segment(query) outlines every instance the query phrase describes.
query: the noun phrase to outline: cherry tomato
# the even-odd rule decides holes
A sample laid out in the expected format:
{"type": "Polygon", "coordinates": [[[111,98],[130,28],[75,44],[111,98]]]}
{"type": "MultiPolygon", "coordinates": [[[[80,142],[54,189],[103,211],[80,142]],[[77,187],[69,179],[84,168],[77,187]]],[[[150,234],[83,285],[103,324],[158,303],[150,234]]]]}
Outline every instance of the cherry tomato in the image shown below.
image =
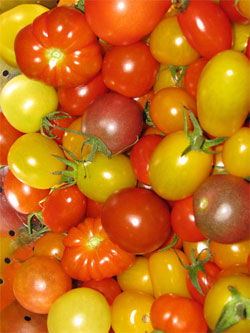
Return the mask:
{"type": "Polygon", "coordinates": [[[249,19],[248,21],[240,12],[237,8],[237,6],[235,2],[235,0],[220,0],[220,5],[232,22],[245,23],[249,23],[249,19]]]}
{"type": "Polygon", "coordinates": [[[171,71],[171,66],[172,65],[168,66],[164,64],[160,64],[160,67],[153,88],[153,90],[155,94],[160,90],[164,88],[177,86],[183,88],[184,88],[184,82],[182,75],[184,68],[180,66],[178,70],[177,68],[175,72],[175,76],[171,71]]]}
{"type": "Polygon", "coordinates": [[[246,48],[248,41],[248,40],[250,33],[250,25],[248,24],[246,24],[234,23],[232,26],[233,40],[232,49],[241,52],[243,52],[246,48]]]}
{"type": "Polygon", "coordinates": [[[202,71],[208,60],[202,57],[196,60],[189,65],[184,75],[184,85],[188,93],[195,98],[196,98],[197,92],[197,88],[200,75],[202,71]]]}
{"type": "MultiPolygon", "coordinates": [[[[183,250],[187,257],[190,264],[192,263],[191,256],[191,251],[194,250],[194,257],[197,258],[197,257],[200,253],[200,259],[203,260],[208,256],[208,251],[205,249],[209,249],[208,248],[207,240],[201,240],[203,241],[195,242],[191,242],[183,241],[183,250]]],[[[213,261],[213,257],[212,256],[209,260],[209,261],[213,261]]]]}
{"type": "Polygon", "coordinates": [[[34,256],[46,256],[58,259],[58,258],[61,259],[64,251],[63,238],[64,240],[65,236],[66,235],[52,232],[48,232],[40,238],[35,242],[34,249],[33,254],[34,252],[34,256]]]}
{"type": "Polygon", "coordinates": [[[86,213],[86,217],[96,217],[101,216],[102,206],[103,208],[104,203],[99,202],[92,200],[89,198],[87,198],[87,204],[86,213]]]}

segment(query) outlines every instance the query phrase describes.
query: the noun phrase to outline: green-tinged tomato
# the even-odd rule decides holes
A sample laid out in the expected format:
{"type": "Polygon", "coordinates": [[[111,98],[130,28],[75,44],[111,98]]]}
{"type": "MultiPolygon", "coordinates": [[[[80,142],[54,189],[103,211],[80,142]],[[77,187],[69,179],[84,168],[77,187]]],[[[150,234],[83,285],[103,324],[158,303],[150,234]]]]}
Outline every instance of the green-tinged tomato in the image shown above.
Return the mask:
{"type": "Polygon", "coordinates": [[[27,133],[35,132],[39,131],[42,117],[56,110],[58,103],[57,93],[55,88],[48,86],[38,81],[32,80],[21,74],[11,79],[3,88],[0,97],[0,102],[2,111],[6,118],[13,127],[22,132],[27,133]]]}
{"type": "Polygon", "coordinates": [[[201,127],[209,134],[216,137],[223,136],[230,136],[236,132],[243,124],[248,114],[250,106],[250,63],[248,58],[242,53],[232,50],[227,50],[217,54],[207,63],[202,72],[198,83],[197,100],[197,107],[198,117],[201,127]]]}
{"type": "MultiPolygon", "coordinates": [[[[18,67],[16,62],[16,58],[14,48],[14,43],[17,33],[23,28],[27,25],[32,23],[34,19],[50,9],[43,6],[36,4],[29,4],[25,3],[27,4],[22,4],[8,10],[0,14],[0,57],[3,58],[6,63],[14,67],[18,67]]],[[[1,1],[4,2],[11,2],[9,1],[1,1]]]]}
{"type": "Polygon", "coordinates": [[[8,154],[8,165],[13,174],[21,181],[34,188],[47,189],[57,184],[61,180],[61,175],[54,175],[53,172],[61,171],[65,169],[65,164],[58,160],[54,155],[64,157],[63,152],[56,142],[45,137],[38,133],[29,133],[23,135],[17,139],[11,147],[8,154]]]}
{"type": "Polygon", "coordinates": [[[48,331],[52,333],[80,333],[82,332],[87,333],[108,333],[111,325],[111,314],[109,305],[104,296],[99,292],[93,289],[83,287],[74,289],[66,293],[57,299],[52,306],[49,312],[47,321],[48,331]]]}
{"type": "Polygon", "coordinates": [[[107,199],[114,191],[129,187],[135,187],[137,181],[132,169],[129,158],[122,154],[117,155],[113,157],[109,158],[100,153],[96,153],[93,162],[79,163],[78,166],[78,175],[77,184],[81,192],[91,199],[95,201],[101,202],[105,202],[107,199]]]}

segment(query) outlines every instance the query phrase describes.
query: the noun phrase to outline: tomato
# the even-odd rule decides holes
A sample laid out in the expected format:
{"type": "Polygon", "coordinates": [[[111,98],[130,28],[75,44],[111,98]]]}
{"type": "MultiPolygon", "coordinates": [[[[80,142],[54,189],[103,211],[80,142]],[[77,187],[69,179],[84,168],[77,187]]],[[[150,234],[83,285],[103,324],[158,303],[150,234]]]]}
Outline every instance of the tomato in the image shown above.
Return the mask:
{"type": "Polygon", "coordinates": [[[168,200],[181,200],[193,194],[193,193],[198,187],[210,174],[212,167],[213,158],[211,154],[207,154],[201,151],[189,151],[186,155],[180,156],[187,147],[190,144],[183,130],[167,135],[159,144],[154,151],[151,158],[149,166],[149,176],[152,189],[161,197],[168,200]]]}
{"type": "Polygon", "coordinates": [[[97,290],[98,291],[104,295],[110,306],[113,302],[117,296],[121,293],[121,289],[117,281],[112,277],[109,278],[106,278],[98,281],[94,280],[84,281],[81,283],[81,287],[85,287],[97,290]]]}
{"type": "Polygon", "coordinates": [[[129,268],[117,276],[117,280],[120,286],[123,291],[139,291],[147,293],[153,296],[153,292],[151,279],[149,271],[148,263],[148,259],[146,258],[141,256],[137,256],[133,265],[129,268]]]}
{"type": "Polygon", "coordinates": [[[185,36],[192,47],[202,56],[206,58],[211,58],[218,53],[231,48],[232,42],[232,30],[230,20],[220,6],[213,1],[207,0],[203,0],[199,1],[191,0],[186,9],[177,16],[178,22],[185,36]]]}
{"type": "Polygon", "coordinates": [[[206,64],[199,79],[197,95],[197,107],[198,117],[201,127],[208,133],[213,136],[230,136],[238,130],[243,124],[248,114],[250,106],[249,84],[250,70],[250,63],[247,57],[242,53],[232,50],[227,50],[216,55],[206,64]]]}
{"type": "Polygon", "coordinates": [[[180,237],[183,241],[194,242],[199,242],[207,238],[200,232],[195,223],[195,218],[193,208],[193,195],[185,199],[176,201],[173,206],[171,212],[171,225],[176,235],[180,237]]]}
{"type": "Polygon", "coordinates": [[[28,310],[35,313],[42,314],[48,313],[52,305],[57,298],[66,292],[71,289],[71,280],[67,274],[63,270],[61,264],[57,259],[49,258],[45,256],[40,256],[38,257],[33,257],[25,261],[20,267],[15,275],[13,287],[14,294],[19,303],[28,310]]]}
{"type": "Polygon", "coordinates": [[[104,204],[101,215],[103,226],[110,238],[122,248],[127,251],[132,253],[139,254],[150,252],[160,247],[167,238],[170,232],[170,226],[169,217],[170,219],[169,209],[166,203],[154,193],[149,190],[141,188],[125,188],[112,194],[104,204]]]}
{"type": "Polygon", "coordinates": [[[148,46],[143,42],[139,42],[124,46],[116,46],[111,48],[105,55],[102,68],[103,78],[105,83],[108,88],[121,94],[130,97],[137,97],[146,94],[152,87],[156,78],[159,66],[157,62],[152,55],[148,46]]]}
{"type": "Polygon", "coordinates": [[[47,324],[49,332],[59,333],[76,332],[76,331],[88,333],[108,333],[111,325],[111,317],[110,308],[104,296],[98,291],[88,288],[76,288],[64,294],[54,302],[49,312],[48,317],[47,324]]]}
{"type": "Polygon", "coordinates": [[[44,137],[39,133],[29,133],[22,136],[13,143],[8,155],[8,164],[12,172],[19,180],[32,187],[43,189],[47,189],[57,184],[60,181],[61,175],[54,175],[53,172],[65,170],[65,164],[60,161],[52,155],[63,157],[65,156],[56,142],[44,137]]]}
{"type": "MultiPolygon", "coordinates": [[[[206,321],[210,329],[214,330],[216,324],[222,312],[223,308],[226,304],[232,300],[232,295],[228,288],[229,286],[233,287],[244,297],[249,299],[250,295],[249,288],[249,277],[243,274],[233,274],[233,275],[221,278],[215,283],[209,291],[206,297],[204,305],[204,313],[206,321]]],[[[248,319],[242,319],[236,324],[227,329],[223,330],[223,332],[237,332],[245,333],[249,332],[250,327],[250,323],[248,319]]]]}
{"type": "Polygon", "coordinates": [[[176,69],[175,74],[174,76],[172,72],[171,71],[171,65],[169,66],[164,65],[166,64],[160,64],[160,66],[155,83],[154,82],[153,90],[155,94],[160,90],[164,88],[177,86],[183,88],[184,88],[183,76],[181,77],[183,73],[184,68],[183,67],[179,67],[179,69],[176,69]]]}
{"type": "Polygon", "coordinates": [[[250,58],[250,36],[249,36],[247,44],[245,53],[249,60],[250,58]]]}
{"type": "Polygon", "coordinates": [[[177,20],[176,15],[171,17],[167,17],[160,21],[159,23],[151,33],[150,36],[150,49],[153,55],[157,61],[164,64],[180,66],[187,65],[194,61],[195,59],[199,58],[199,54],[193,49],[182,32],[177,20]]]}
{"type": "MultiPolygon", "coordinates": [[[[0,15],[0,55],[6,63],[12,66],[17,67],[15,51],[14,50],[14,43],[17,33],[23,28],[27,25],[32,23],[35,18],[48,11],[48,8],[37,4],[21,4],[6,11],[0,15]],[[5,32],[7,28],[8,33],[5,32]]],[[[3,2],[6,3],[6,1],[3,2]]]]}
{"type": "Polygon", "coordinates": [[[65,86],[71,87],[86,83],[100,71],[102,64],[101,50],[96,40],[96,36],[89,27],[83,13],[76,9],[71,7],[62,6],[53,9],[37,17],[32,24],[28,25],[19,32],[15,40],[15,48],[16,58],[18,66],[23,73],[30,78],[39,80],[54,87],[65,86]],[[26,51],[23,52],[24,47],[26,51]]]}
{"type": "Polygon", "coordinates": [[[147,135],[149,136],[144,136],[140,138],[140,139],[132,148],[130,152],[130,160],[132,167],[137,179],[144,184],[149,185],[150,183],[148,174],[149,164],[150,158],[155,148],[160,142],[163,138],[162,136],[158,135],[147,135]]]}
{"type": "Polygon", "coordinates": [[[13,173],[9,170],[5,177],[4,184],[4,190],[6,197],[13,208],[22,213],[27,214],[36,212],[41,210],[41,206],[39,202],[43,199],[49,194],[49,190],[38,189],[28,186],[30,185],[25,184],[16,178],[13,173]]]}
{"type": "Polygon", "coordinates": [[[242,127],[231,136],[231,137],[227,139],[223,146],[222,155],[222,159],[225,167],[228,172],[233,175],[240,177],[246,177],[250,176],[249,164],[250,162],[249,154],[250,150],[250,128],[246,127],[242,127]]]}
{"type": "Polygon", "coordinates": [[[78,170],[77,185],[82,193],[86,195],[90,199],[100,202],[105,202],[112,193],[120,189],[134,187],[136,186],[136,178],[134,174],[128,157],[122,154],[119,154],[110,158],[110,159],[100,153],[96,153],[92,162],[78,163],[78,170]]]}
{"type": "Polygon", "coordinates": [[[122,333],[127,332],[132,333],[151,332],[153,329],[150,318],[150,309],[152,304],[154,300],[153,296],[146,293],[135,291],[125,291],[118,295],[113,303],[111,312],[112,318],[112,327],[116,333],[122,333]]]}
{"type": "MultiPolygon", "coordinates": [[[[207,240],[202,240],[204,241],[195,242],[191,242],[183,241],[183,250],[187,257],[189,262],[192,263],[191,257],[191,253],[193,250],[194,254],[194,258],[198,258],[197,257],[200,253],[200,260],[204,260],[208,255],[208,251],[206,250],[208,247],[207,240]]],[[[213,261],[213,257],[212,256],[209,260],[209,261],[213,261]]]]}
{"type": "Polygon", "coordinates": [[[181,296],[186,297],[190,297],[186,282],[186,278],[187,270],[183,267],[178,258],[176,254],[177,253],[183,264],[188,265],[188,260],[185,254],[180,250],[174,250],[177,252],[175,253],[171,250],[165,250],[161,251],[158,251],[152,254],[149,258],[149,270],[153,287],[154,296],[157,298],[162,295],[172,293],[181,296]]]}
{"type": "Polygon", "coordinates": [[[47,332],[47,315],[36,314],[25,309],[16,301],[14,301],[0,313],[0,328],[1,332],[23,332],[30,333],[43,332],[43,333],[47,332]]]}
{"type": "Polygon", "coordinates": [[[232,49],[240,52],[244,51],[246,48],[248,40],[250,33],[250,25],[243,24],[237,23],[232,24],[233,40],[232,49]]]}
{"type": "Polygon", "coordinates": [[[190,95],[195,98],[196,98],[197,92],[197,88],[200,75],[202,71],[208,60],[202,57],[196,60],[189,65],[184,75],[184,84],[185,88],[190,95]]]}
{"type": "Polygon", "coordinates": [[[64,249],[63,240],[65,236],[66,235],[52,232],[47,232],[47,233],[37,240],[36,241],[34,247],[34,251],[33,249],[34,256],[46,256],[58,259],[58,258],[61,259],[63,254],[64,249]]]}
{"type": "Polygon", "coordinates": [[[142,111],[140,105],[134,100],[115,92],[109,92],[95,99],[88,107],[85,111],[82,117],[82,133],[87,134],[94,135],[103,141],[103,142],[111,152],[113,154],[125,151],[127,150],[136,142],[140,135],[143,127],[142,111]]]}
{"type": "Polygon", "coordinates": [[[240,12],[244,17],[248,19],[249,22],[250,18],[250,6],[248,1],[239,0],[238,3],[238,8],[240,12]]]}
{"type": "Polygon", "coordinates": [[[238,264],[246,265],[247,264],[247,260],[250,249],[250,245],[248,240],[245,241],[237,242],[235,242],[230,244],[226,244],[218,243],[211,241],[211,252],[214,256],[214,261],[218,267],[222,269],[226,269],[238,264]]]}
{"type": "Polygon", "coordinates": [[[98,0],[94,2],[91,0],[85,0],[85,10],[87,22],[98,37],[107,42],[113,45],[126,45],[134,43],[140,40],[151,32],[161,19],[170,6],[172,1],[154,1],[148,0],[144,1],[136,0],[114,0],[108,1],[98,0]]]}
{"type": "Polygon", "coordinates": [[[100,280],[104,278],[111,277],[120,273],[132,265],[135,259],[133,255],[124,251],[111,241],[103,228],[100,218],[85,218],[84,222],[75,227],[71,228],[68,233],[63,242],[65,246],[65,248],[62,259],[62,264],[63,268],[72,278],[84,281],[93,280],[100,280]]]}
{"type": "Polygon", "coordinates": [[[46,199],[42,204],[42,208],[41,215],[46,226],[54,232],[59,233],[67,232],[71,227],[75,226],[80,223],[83,219],[86,211],[87,199],[84,194],[80,191],[76,185],[68,187],[54,190],[46,199]]]}
{"type": "Polygon", "coordinates": [[[101,216],[101,211],[104,204],[90,199],[91,198],[87,198],[87,204],[86,213],[86,217],[96,217],[101,216]]]}
{"type": "Polygon", "coordinates": [[[79,116],[83,114],[85,110],[92,101],[99,96],[107,92],[109,90],[104,83],[102,74],[98,73],[96,76],[85,84],[82,84],[72,88],[63,87],[59,87],[57,91],[58,93],[58,99],[63,111],[65,111],[72,115],[79,116]]]}
{"type": "Polygon", "coordinates": [[[0,112],[0,120],[1,124],[0,131],[0,165],[6,165],[8,164],[7,159],[8,152],[11,146],[15,141],[18,137],[20,137],[23,133],[15,129],[8,121],[2,112],[0,112]]]}
{"type": "Polygon", "coordinates": [[[39,4],[44,6],[48,8],[52,8],[56,6],[57,0],[12,0],[10,1],[5,1],[0,3],[0,12],[3,12],[12,8],[18,5],[23,4],[33,4],[38,2],[36,1],[39,1],[39,4]]]}
{"type": "Polygon", "coordinates": [[[26,133],[35,132],[39,131],[42,117],[56,110],[58,103],[58,97],[55,89],[46,85],[45,84],[28,78],[22,74],[11,79],[4,87],[1,92],[0,98],[0,102],[3,114],[12,126],[19,131],[26,133]]]}
{"type": "Polygon", "coordinates": [[[220,5],[232,22],[243,23],[249,23],[249,21],[241,14],[239,10],[237,10],[237,6],[235,2],[235,0],[220,0],[220,5]]]}
{"type": "MultiPolygon", "coordinates": [[[[165,134],[172,133],[184,129],[183,106],[184,106],[191,110],[195,116],[197,114],[196,109],[196,104],[195,100],[184,88],[176,87],[167,87],[169,88],[164,88],[157,92],[151,101],[150,106],[150,116],[155,126],[161,131],[165,134]]],[[[191,123],[188,116],[188,128],[191,129],[191,123]]]]}
{"type": "Polygon", "coordinates": [[[203,333],[207,332],[207,325],[204,317],[203,310],[202,306],[197,302],[188,298],[175,295],[176,294],[166,294],[157,298],[153,303],[150,312],[150,316],[154,329],[163,330],[169,332],[192,332],[203,333]]]}

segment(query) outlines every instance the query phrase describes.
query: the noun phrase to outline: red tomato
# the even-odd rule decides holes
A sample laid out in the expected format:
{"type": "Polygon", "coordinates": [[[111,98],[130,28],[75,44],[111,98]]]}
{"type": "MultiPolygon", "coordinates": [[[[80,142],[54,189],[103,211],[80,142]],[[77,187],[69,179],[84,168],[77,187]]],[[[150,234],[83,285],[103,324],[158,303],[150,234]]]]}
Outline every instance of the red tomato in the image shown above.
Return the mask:
{"type": "Polygon", "coordinates": [[[162,330],[168,332],[173,332],[177,333],[182,332],[203,333],[207,332],[208,327],[205,320],[203,312],[203,307],[197,302],[188,298],[180,296],[173,294],[164,294],[156,299],[153,303],[150,312],[150,316],[154,329],[162,330]]]}
{"type": "Polygon", "coordinates": [[[101,73],[100,73],[85,84],[82,84],[72,88],[60,87],[58,89],[58,96],[59,102],[62,107],[62,110],[67,112],[72,115],[78,116],[82,115],[89,104],[97,97],[107,92],[109,90],[104,83],[103,78],[101,73]]]}
{"type": "Polygon", "coordinates": [[[85,0],[85,10],[87,22],[98,37],[107,42],[113,45],[126,45],[134,43],[138,41],[151,32],[169,8],[171,4],[171,0],[161,1],[156,1],[148,0],[144,1],[138,0],[112,0],[108,1],[98,0],[94,1],[90,0],[85,0]]]}
{"type": "Polygon", "coordinates": [[[220,0],[220,6],[225,12],[229,18],[232,22],[243,23],[247,23],[249,22],[240,12],[237,8],[238,5],[235,0],[220,0]]]}
{"type": "Polygon", "coordinates": [[[170,215],[168,205],[159,197],[156,194],[149,190],[141,188],[127,188],[116,192],[111,195],[104,204],[101,217],[104,229],[112,240],[125,250],[135,254],[141,254],[153,251],[161,246],[168,236],[170,232],[170,215]]]}
{"type": "Polygon", "coordinates": [[[232,31],[231,24],[227,16],[220,6],[213,1],[207,0],[191,0],[186,10],[177,16],[179,24],[185,36],[193,48],[202,56],[206,58],[210,58],[222,51],[227,49],[231,49],[232,43],[232,31]]]}
{"type": "Polygon", "coordinates": [[[143,42],[138,42],[133,44],[125,46],[116,46],[111,48],[106,54],[104,58],[102,70],[104,82],[108,88],[128,97],[138,97],[146,94],[152,87],[155,81],[159,67],[158,63],[152,55],[148,46],[143,42]]]}
{"type": "Polygon", "coordinates": [[[40,238],[35,242],[34,249],[34,256],[46,256],[58,259],[61,259],[64,251],[63,238],[64,240],[65,236],[66,235],[52,232],[48,232],[40,238]]]}
{"type": "Polygon", "coordinates": [[[40,206],[39,202],[43,199],[49,194],[49,190],[40,189],[34,188],[30,186],[25,184],[16,178],[11,171],[10,169],[5,177],[4,184],[4,191],[7,199],[11,206],[16,210],[21,213],[26,214],[33,213],[41,210],[41,206],[40,206]]]}
{"type": "Polygon", "coordinates": [[[112,305],[112,304],[115,299],[121,292],[122,291],[118,283],[114,278],[110,277],[111,278],[106,278],[98,281],[94,280],[85,281],[81,283],[80,287],[85,287],[94,289],[98,291],[104,295],[110,305],[112,305]]]}
{"type": "Polygon", "coordinates": [[[90,217],[94,218],[100,216],[101,216],[102,206],[103,208],[104,203],[95,201],[89,198],[87,198],[87,204],[86,213],[86,217],[90,217]]]}
{"type": "Polygon", "coordinates": [[[184,84],[186,89],[189,94],[195,98],[196,98],[197,90],[198,83],[200,75],[202,71],[208,60],[204,58],[201,57],[189,65],[184,75],[184,84]]]}
{"type": "Polygon", "coordinates": [[[102,57],[100,48],[96,40],[96,36],[89,27],[86,21],[84,14],[77,9],[63,6],[55,8],[41,15],[34,20],[33,23],[23,28],[18,34],[15,40],[15,51],[17,63],[21,71],[30,78],[37,79],[49,85],[57,87],[62,86],[72,87],[85,83],[97,74],[101,68],[102,62],[102,57]]]}
{"type": "Polygon", "coordinates": [[[93,280],[99,280],[119,274],[132,265],[135,259],[135,256],[122,250],[110,240],[103,228],[100,218],[85,218],[84,222],[75,227],[71,228],[68,233],[63,242],[66,247],[62,259],[62,265],[64,269],[72,278],[84,281],[93,280]]]}
{"type": "Polygon", "coordinates": [[[0,112],[0,125],[1,123],[0,130],[0,165],[6,165],[7,167],[8,163],[7,160],[8,152],[10,148],[16,139],[22,135],[24,134],[15,129],[7,120],[2,112],[0,112]]]}
{"type": "Polygon", "coordinates": [[[72,227],[76,225],[82,221],[85,215],[86,209],[87,199],[84,194],[80,191],[76,185],[74,185],[69,187],[55,190],[46,198],[42,205],[42,212],[41,212],[44,223],[53,231],[57,233],[62,233],[68,231],[72,227]]]}
{"type": "Polygon", "coordinates": [[[158,135],[148,135],[140,138],[140,139],[133,147],[130,152],[130,160],[132,167],[137,179],[144,184],[149,185],[150,185],[149,177],[148,173],[149,165],[150,158],[155,148],[163,138],[162,136],[158,135]]]}
{"type": "Polygon", "coordinates": [[[195,218],[193,208],[193,196],[188,197],[188,198],[176,201],[173,206],[171,212],[171,223],[173,230],[179,238],[180,237],[183,241],[194,242],[199,242],[207,238],[200,232],[195,223],[195,218]]]}

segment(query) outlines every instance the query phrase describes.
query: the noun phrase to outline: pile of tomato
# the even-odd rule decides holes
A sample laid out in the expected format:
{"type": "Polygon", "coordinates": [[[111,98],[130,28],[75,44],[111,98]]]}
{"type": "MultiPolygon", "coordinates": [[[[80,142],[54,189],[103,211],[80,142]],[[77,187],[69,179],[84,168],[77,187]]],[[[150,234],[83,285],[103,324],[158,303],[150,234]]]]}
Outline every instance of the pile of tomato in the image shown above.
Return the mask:
{"type": "Polygon", "coordinates": [[[1,68],[0,115],[0,163],[1,167],[0,224],[0,332],[99,333],[161,333],[250,332],[250,184],[250,0],[244,0],[54,0],[3,0],[0,5],[0,64],[1,68]]]}

